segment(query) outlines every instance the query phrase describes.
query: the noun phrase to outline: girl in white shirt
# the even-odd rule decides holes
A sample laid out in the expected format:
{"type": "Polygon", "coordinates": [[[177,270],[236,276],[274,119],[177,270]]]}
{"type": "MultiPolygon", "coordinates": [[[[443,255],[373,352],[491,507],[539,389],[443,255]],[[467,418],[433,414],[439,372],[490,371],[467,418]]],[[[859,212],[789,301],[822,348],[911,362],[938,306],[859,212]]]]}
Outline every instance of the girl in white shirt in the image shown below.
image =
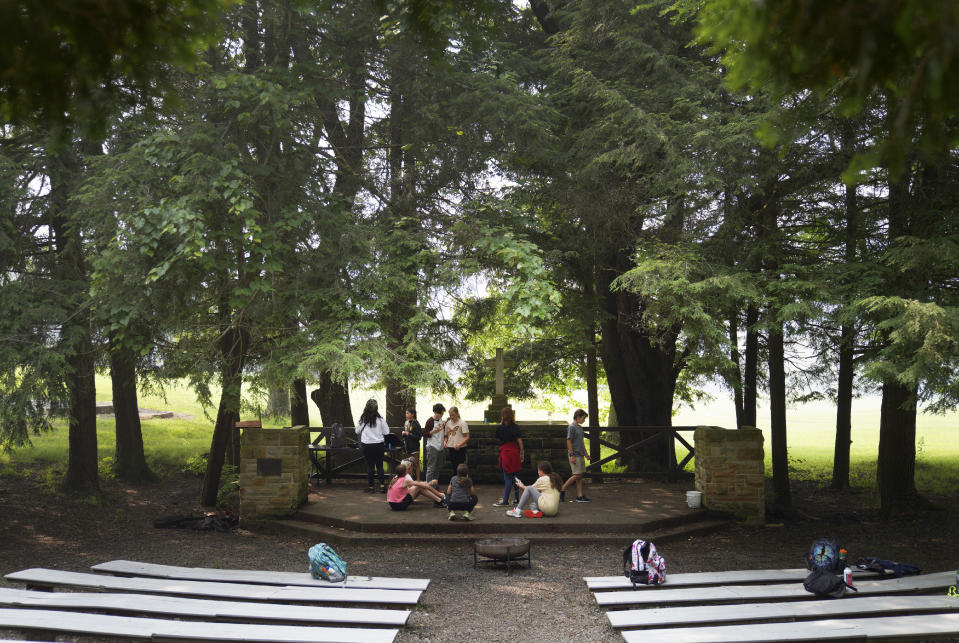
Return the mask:
{"type": "Polygon", "coordinates": [[[385,493],[387,489],[385,482],[383,463],[383,458],[385,450],[385,437],[390,431],[385,421],[378,412],[378,405],[375,399],[368,400],[357,424],[356,431],[361,443],[364,457],[367,463],[368,483],[367,493],[375,492],[374,481],[374,470],[377,470],[381,491],[385,493]]]}
{"type": "Polygon", "coordinates": [[[449,408],[449,417],[446,424],[445,446],[447,450],[449,461],[453,469],[454,476],[459,465],[465,463],[467,459],[467,444],[470,437],[468,424],[461,418],[457,407],[453,406],[449,408]]]}

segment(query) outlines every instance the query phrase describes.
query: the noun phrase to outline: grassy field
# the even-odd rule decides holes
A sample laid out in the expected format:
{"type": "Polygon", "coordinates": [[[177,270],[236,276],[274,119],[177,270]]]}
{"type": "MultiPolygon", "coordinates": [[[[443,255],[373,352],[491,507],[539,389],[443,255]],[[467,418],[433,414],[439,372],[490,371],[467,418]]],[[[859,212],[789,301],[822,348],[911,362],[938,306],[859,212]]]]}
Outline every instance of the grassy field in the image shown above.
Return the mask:
{"type": "MultiPolygon", "coordinates": [[[[141,396],[140,408],[174,411],[181,416],[171,419],[142,421],[146,455],[152,467],[160,473],[180,469],[209,449],[213,423],[186,385],[168,387],[164,396],[141,396]]],[[[820,402],[790,407],[788,413],[788,444],[791,470],[795,479],[827,480],[831,474],[835,423],[834,408],[829,403],[820,402]]],[[[917,433],[917,485],[923,491],[944,492],[959,490],[959,412],[942,416],[919,414],[917,433]]],[[[852,479],[854,486],[869,488],[874,485],[878,444],[879,399],[873,397],[856,400],[853,407],[852,479]]],[[[0,471],[11,473],[28,463],[49,464],[60,470],[66,461],[67,429],[61,422],[55,431],[34,438],[32,445],[0,456],[0,471]]],[[[723,399],[694,409],[682,409],[674,419],[674,425],[711,425],[732,427],[735,423],[731,404],[723,399]]],[[[113,417],[98,419],[98,450],[101,461],[108,464],[114,450],[113,417]]],[[[543,420],[548,417],[544,407],[522,402],[514,405],[519,420],[543,420]]],[[[442,400],[447,407],[456,403],[467,421],[482,417],[483,405],[457,400],[442,400]]],[[[384,393],[354,390],[351,397],[354,412],[358,413],[368,397],[378,398],[382,410],[384,393]]],[[[109,377],[97,376],[98,401],[111,400],[109,377]]],[[[572,408],[551,414],[552,421],[565,425],[572,408]]],[[[263,419],[266,426],[288,426],[289,418],[263,419]]],[[[420,402],[420,420],[426,419],[432,400],[420,402]]],[[[767,423],[768,408],[759,408],[760,427],[767,423]]],[[[771,472],[768,431],[764,431],[767,443],[767,473],[771,472]]],[[[319,424],[317,409],[311,408],[314,423],[319,424]]]]}

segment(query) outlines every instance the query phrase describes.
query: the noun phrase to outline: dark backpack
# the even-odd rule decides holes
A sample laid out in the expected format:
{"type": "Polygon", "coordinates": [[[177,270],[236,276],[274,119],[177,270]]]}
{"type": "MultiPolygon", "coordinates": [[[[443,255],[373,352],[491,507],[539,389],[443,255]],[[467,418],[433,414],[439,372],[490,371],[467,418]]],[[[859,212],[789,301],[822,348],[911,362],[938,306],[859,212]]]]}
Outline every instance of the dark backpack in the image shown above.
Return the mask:
{"type": "Polygon", "coordinates": [[[881,574],[892,574],[897,578],[906,575],[920,574],[920,568],[914,565],[881,559],[876,557],[865,557],[857,560],[855,564],[857,568],[870,571],[877,572],[881,574]]]}
{"type": "Polygon", "coordinates": [[[841,547],[835,539],[831,538],[823,538],[814,541],[806,555],[806,565],[809,570],[823,569],[834,574],[842,573],[845,565],[845,561],[841,557],[840,553],[841,547]]]}
{"type": "Polygon", "coordinates": [[[342,424],[338,422],[334,422],[330,430],[329,443],[329,448],[340,448],[344,446],[344,432],[342,424]]]}
{"type": "Polygon", "coordinates": [[[806,590],[820,597],[829,598],[842,598],[847,588],[857,592],[855,587],[846,584],[842,578],[831,572],[821,567],[818,567],[813,569],[804,581],[803,585],[806,590]]]}
{"type": "Polygon", "coordinates": [[[645,584],[656,585],[665,582],[665,571],[666,565],[664,560],[658,553],[653,542],[638,539],[624,549],[622,556],[624,574],[634,586],[638,584],[645,584]]]}

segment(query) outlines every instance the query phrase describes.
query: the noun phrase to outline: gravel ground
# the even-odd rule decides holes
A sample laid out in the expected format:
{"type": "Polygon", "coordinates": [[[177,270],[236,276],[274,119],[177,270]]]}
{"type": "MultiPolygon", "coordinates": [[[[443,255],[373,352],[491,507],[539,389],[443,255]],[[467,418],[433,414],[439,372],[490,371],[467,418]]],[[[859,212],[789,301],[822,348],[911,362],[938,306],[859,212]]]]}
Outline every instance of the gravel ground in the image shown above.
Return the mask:
{"type": "MultiPolygon", "coordinates": [[[[433,581],[397,641],[603,641],[619,639],[600,608],[596,607],[581,577],[619,574],[620,547],[609,545],[534,545],[532,569],[516,568],[509,578],[501,568],[472,568],[472,544],[431,544],[427,533],[422,540],[397,544],[336,546],[352,573],[363,575],[428,577],[433,581]]],[[[143,487],[127,487],[112,481],[104,482],[104,502],[92,506],[46,491],[30,477],[0,478],[0,574],[30,567],[47,567],[86,572],[91,564],[119,558],[175,565],[305,571],[306,552],[312,542],[305,537],[272,531],[235,530],[228,533],[153,528],[152,523],[157,517],[194,512],[200,482],[186,475],[143,487]]],[[[659,544],[670,573],[802,566],[802,558],[811,540],[825,534],[836,535],[853,556],[874,555],[919,564],[927,572],[959,567],[959,513],[955,497],[933,499],[947,508],[881,523],[875,519],[874,494],[849,492],[837,495],[809,486],[793,485],[795,503],[807,516],[758,529],[734,525],[712,534],[659,544]]],[[[89,638],[60,637],[58,641],[95,641],[89,638]]],[[[25,636],[0,630],[0,636],[17,639],[25,636]]]]}

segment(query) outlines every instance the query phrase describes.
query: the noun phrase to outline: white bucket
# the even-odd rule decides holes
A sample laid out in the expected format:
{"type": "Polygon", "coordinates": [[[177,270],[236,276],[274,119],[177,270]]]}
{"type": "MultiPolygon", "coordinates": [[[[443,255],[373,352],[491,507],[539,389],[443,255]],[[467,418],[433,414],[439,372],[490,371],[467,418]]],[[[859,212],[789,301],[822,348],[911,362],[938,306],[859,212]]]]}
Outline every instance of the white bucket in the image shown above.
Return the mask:
{"type": "Polygon", "coordinates": [[[690,508],[700,508],[702,501],[702,492],[694,490],[695,491],[687,491],[686,495],[687,503],[690,508]]]}

